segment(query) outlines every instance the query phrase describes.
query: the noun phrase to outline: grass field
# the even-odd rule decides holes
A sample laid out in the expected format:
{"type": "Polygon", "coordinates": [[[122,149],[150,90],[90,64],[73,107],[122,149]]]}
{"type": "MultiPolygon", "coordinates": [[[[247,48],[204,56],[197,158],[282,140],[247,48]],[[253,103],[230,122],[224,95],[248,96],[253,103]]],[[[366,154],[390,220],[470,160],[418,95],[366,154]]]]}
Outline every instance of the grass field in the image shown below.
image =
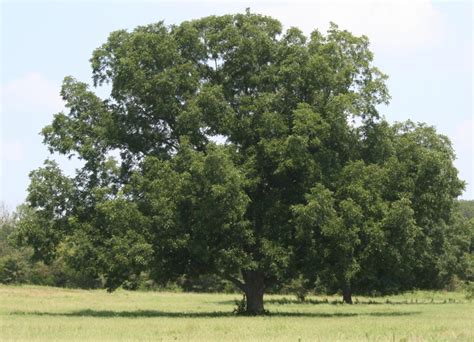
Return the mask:
{"type": "Polygon", "coordinates": [[[355,297],[357,304],[351,305],[336,303],[339,297],[310,297],[310,302],[305,304],[296,303],[291,296],[265,296],[265,304],[271,315],[263,317],[242,317],[233,315],[234,300],[241,297],[236,294],[199,294],[155,292],[138,292],[118,291],[110,294],[102,290],[89,291],[32,286],[0,286],[0,340],[44,341],[71,340],[105,341],[109,340],[136,341],[144,340],[157,341],[319,341],[351,340],[358,341],[474,341],[474,303],[465,299],[463,293],[417,292],[398,296],[371,298],[355,297]]]}

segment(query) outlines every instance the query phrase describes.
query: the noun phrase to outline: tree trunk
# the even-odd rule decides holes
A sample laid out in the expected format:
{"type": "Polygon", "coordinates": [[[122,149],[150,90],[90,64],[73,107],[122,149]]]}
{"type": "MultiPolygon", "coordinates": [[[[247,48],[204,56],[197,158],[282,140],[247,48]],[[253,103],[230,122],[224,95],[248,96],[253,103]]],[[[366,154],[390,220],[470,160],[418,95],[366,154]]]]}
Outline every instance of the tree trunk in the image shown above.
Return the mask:
{"type": "Polygon", "coordinates": [[[265,313],[263,300],[264,292],[264,278],[262,273],[258,271],[243,271],[243,276],[245,283],[244,290],[246,297],[246,313],[252,315],[260,315],[265,313]]]}
{"type": "Polygon", "coordinates": [[[352,301],[352,296],[351,289],[350,285],[345,285],[343,291],[343,299],[344,303],[350,304],[354,303],[352,301]]]}

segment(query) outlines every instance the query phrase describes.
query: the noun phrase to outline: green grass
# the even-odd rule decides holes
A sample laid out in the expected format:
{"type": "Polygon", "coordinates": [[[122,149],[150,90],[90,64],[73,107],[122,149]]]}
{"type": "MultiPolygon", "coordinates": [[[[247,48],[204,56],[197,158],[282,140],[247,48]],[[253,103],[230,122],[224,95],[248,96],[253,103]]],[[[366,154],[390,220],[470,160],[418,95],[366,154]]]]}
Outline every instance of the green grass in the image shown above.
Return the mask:
{"type": "Polygon", "coordinates": [[[339,304],[340,297],[309,297],[309,303],[296,303],[291,296],[265,296],[266,308],[272,314],[264,317],[242,317],[233,315],[234,300],[241,297],[236,294],[199,294],[156,292],[130,292],[121,290],[110,294],[102,290],[89,291],[33,286],[0,286],[0,341],[18,340],[27,341],[87,340],[96,341],[118,340],[127,341],[151,340],[156,341],[276,341],[328,341],[341,340],[364,341],[474,341],[473,324],[474,304],[461,293],[435,292],[418,292],[395,296],[374,298],[354,297],[358,304],[351,305],[339,304]]]}

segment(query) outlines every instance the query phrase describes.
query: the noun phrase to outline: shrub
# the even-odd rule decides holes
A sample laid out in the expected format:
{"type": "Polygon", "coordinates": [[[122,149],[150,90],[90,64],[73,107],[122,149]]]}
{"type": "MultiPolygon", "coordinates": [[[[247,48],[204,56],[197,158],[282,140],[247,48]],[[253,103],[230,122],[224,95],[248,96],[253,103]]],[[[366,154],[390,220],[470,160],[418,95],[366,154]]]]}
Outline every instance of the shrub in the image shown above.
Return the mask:
{"type": "Polygon", "coordinates": [[[7,284],[20,283],[24,281],[26,272],[27,266],[23,260],[16,255],[11,255],[3,258],[0,262],[0,282],[7,284]]]}

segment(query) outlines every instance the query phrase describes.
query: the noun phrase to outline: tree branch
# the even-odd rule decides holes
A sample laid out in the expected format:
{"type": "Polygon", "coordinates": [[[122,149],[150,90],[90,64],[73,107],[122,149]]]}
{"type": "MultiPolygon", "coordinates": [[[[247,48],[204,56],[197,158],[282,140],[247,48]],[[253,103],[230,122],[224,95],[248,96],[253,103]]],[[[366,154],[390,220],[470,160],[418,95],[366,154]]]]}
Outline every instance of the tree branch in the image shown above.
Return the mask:
{"type": "Polygon", "coordinates": [[[225,279],[230,281],[236,286],[240,289],[245,292],[245,284],[240,280],[234,277],[229,275],[225,275],[224,277],[225,279]]]}

